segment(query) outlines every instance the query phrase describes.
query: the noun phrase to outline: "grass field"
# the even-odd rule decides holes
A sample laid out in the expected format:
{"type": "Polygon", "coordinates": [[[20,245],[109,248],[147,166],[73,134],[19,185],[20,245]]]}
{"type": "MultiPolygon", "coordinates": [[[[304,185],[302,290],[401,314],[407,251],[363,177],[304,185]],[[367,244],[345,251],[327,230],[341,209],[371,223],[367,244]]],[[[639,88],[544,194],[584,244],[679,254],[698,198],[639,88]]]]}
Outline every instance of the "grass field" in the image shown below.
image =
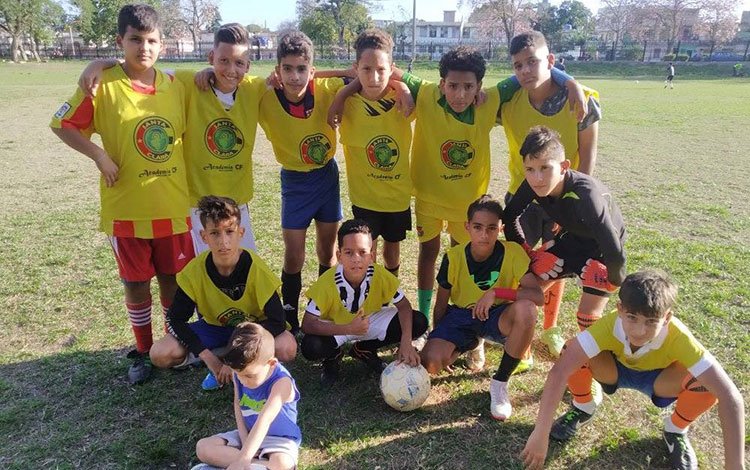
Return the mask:
{"type": "MultiPolygon", "coordinates": [[[[133,340],[122,303],[122,290],[108,242],[96,229],[98,217],[97,171],[94,165],[59,142],[47,128],[51,116],[71,94],[82,63],[0,64],[0,320],[0,467],[10,469],[185,469],[196,462],[194,447],[199,438],[234,427],[229,389],[207,394],[199,388],[206,369],[182,372],[158,371],[146,385],[131,388],[124,379],[133,340]]],[[[650,76],[627,70],[617,77],[587,69],[582,81],[600,92],[603,106],[597,174],[613,191],[628,225],[629,270],[655,266],[670,272],[682,286],[677,314],[726,367],[747,401],[750,396],[750,188],[747,169],[750,164],[750,80],[742,79],[675,80],[675,90],[663,90],[661,67],[650,76]]],[[[476,375],[462,369],[433,378],[433,393],[423,408],[404,415],[391,410],[381,400],[376,382],[360,364],[345,360],[340,384],[330,393],[318,385],[318,369],[300,357],[289,366],[301,390],[300,423],[304,438],[300,464],[301,469],[521,469],[518,456],[533,425],[546,372],[552,363],[538,343],[535,347],[536,369],[511,380],[514,417],[507,423],[494,422],[488,414],[488,381],[502,354],[500,347],[489,348],[488,370],[476,375]]],[[[552,444],[548,469],[668,469],[661,434],[663,413],[636,392],[626,391],[606,399],[593,424],[569,445],[552,444]]],[[[260,256],[280,271],[283,249],[280,235],[278,166],[260,128],[255,151],[256,192],[252,216],[260,256]]],[[[714,408],[690,432],[703,468],[722,468],[723,454],[718,414],[714,408]]],[[[502,197],[507,183],[506,144],[501,128],[492,131],[493,164],[492,193],[502,197]]],[[[402,248],[401,276],[409,298],[415,303],[417,237],[412,233],[402,248]]],[[[574,310],[579,288],[569,282],[560,323],[572,335],[575,330],[574,310]]],[[[317,273],[312,243],[303,277],[306,287],[317,273]]],[[[495,83],[505,72],[490,71],[484,83],[495,83]]],[[[438,76],[434,69],[416,70],[430,80],[438,76]]],[[[155,314],[154,331],[161,336],[162,316],[155,314]]],[[[346,214],[350,215],[344,176],[342,184],[346,214]]],[[[263,64],[253,72],[264,76],[271,67],[263,64]]]]}

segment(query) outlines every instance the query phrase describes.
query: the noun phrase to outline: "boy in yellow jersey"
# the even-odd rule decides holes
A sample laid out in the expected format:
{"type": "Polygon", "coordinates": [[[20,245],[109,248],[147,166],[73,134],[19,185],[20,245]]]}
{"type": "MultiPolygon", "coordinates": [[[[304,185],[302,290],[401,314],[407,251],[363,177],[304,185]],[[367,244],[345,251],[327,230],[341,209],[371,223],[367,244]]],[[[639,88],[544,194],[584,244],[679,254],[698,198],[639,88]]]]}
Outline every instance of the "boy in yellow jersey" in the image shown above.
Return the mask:
{"type": "Polygon", "coordinates": [[[527,469],[542,469],[545,460],[550,436],[558,440],[570,439],[581,426],[590,421],[592,414],[583,414],[575,408],[552,423],[554,414],[564,392],[566,380],[586,362],[606,393],[612,394],[619,388],[635,389],[647,395],[657,407],[665,408],[676,400],[675,412],[665,417],[663,434],[672,470],[698,470],[697,459],[686,434],[690,424],[718,401],[725,455],[723,468],[737,470],[744,468],[744,447],[745,435],[743,398],[735,385],[715,358],[698,342],[685,325],[674,316],[672,311],[678,288],[663,272],[647,270],[628,275],[620,287],[617,311],[604,316],[568,342],[561,357],[550,371],[545,383],[536,424],[521,455],[527,469]]]}
{"type": "MultiPolygon", "coordinates": [[[[521,89],[515,92],[510,99],[502,104],[498,112],[498,118],[504,129],[509,149],[508,167],[510,178],[508,191],[505,198],[507,204],[525,178],[523,159],[519,150],[531,127],[538,125],[543,125],[558,132],[565,148],[567,158],[571,163],[571,169],[588,174],[593,174],[597,152],[598,122],[601,118],[598,93],[594,90],[583,87],[587,112],[581,121],[565,109],[569,94],[569,90],[556,84],[552,77],[555,64],[554,55],[550,53],[544,36],[537,30],[515,36],[509,46],[516,81],[506,79],[498,85],[507,95],[520,84],[521,89]]],[[[563,292],[564,280],[559,280],[546,289],[542,340],[555,357],[559,356],[564,340],[560,328],[556,326],[558,313],[563,292]]],[[[554,238],[553,228],[554,224],[536,204],[531,204],[519,219],[529,247],[534,247],[539,240],[546,242],[554,238]]],[[[561,267],[553,266],[544,271],[536,272],[543,280],[556,277],[561,267]]]]}
{"type": "Polygon", "coordinates": [[[150,279],[157,276],[163,310],[168,310],[177,287],[175,276],[194,255],[190,232],[190,220],[182,137],[185,128],[184,105],[184,87],[170,76],[153,68],[162,47],[158,13],[148,5],[125,5],[119,12],[117,44],[122,48],[125,59],[124,63],[105,71],[95,96],[88,97],[79,89],[55,114],[51,123],[52,130],[66,144],[94,160],[102,175],[100,179],[101,213],[100,229],[109,236],[124,286],[126,306],[136,340],[136,349],[127,356],[134,360],[127,374],[130,383],[141,383],[147,379],[152,368],[147,356],[152,344],[150,279]],[[94,131],[100,134],[104,149],[88,139],[94,131]]]}
{"type": "MultiPolygon", "coordinates": [[[[202,196],[215,195],[230,197],[238,203],[242,212],[241,222],[245,233],[240,245],[255,251],[255,242],[247,205],[253,196],[252,154],[254,147],[260,100],[266,89],[265,79],[245,75],[249,68],[249,41],[247,30],[237,22],[221,26],[215,33],[213,47],[208,54],[208,61],[213,67],[213,79],[208,91],[202,91],[194,82],[195,72],[187,70],[176,70],[173,75],[185,86],[187,123],[184,139],[188,186],[191,209],[192,235],[196,255],[208,250],[199,233],[203,229],[197,211],[197,202],[202,196]]],[[[82,74],[80,83],[85,92],[94,95],[101,77],[102,70],[117,64],[117,60],[98,60],[91,63],[82,74]]]]}
{"type": "Polygon", "coordinates": [[[345,343],[354,342],[349,352],[351,356],[363,362],[375,373],[380,374],[384,368],[384,362],[378,357],[377,349],[399,343],[398,359],[412,365],[418,365],[421,359],[410,342],[427,330],[426,318],[420,313],[412,309],[411,305],[399,287],[399,280],[381,266],[372,262],[372,239],[369,227],[364,220],[353,219],[344,222],[338,232],[338,266],[326,272],[306,291],[309,300],[303,320],[302,328],[305,333],[301,347],[303,356],[310,361],[323,361],[322,383],[330,386],[338,379],[340,363],[344,353],[342,347],[345,343]]]}
{"type": "Polygon", "coordinates": [[[200,234],[204,242],[211,249],[197,256],[177,275],[178,288],[167,318],[169,334],[155,343],[151,351],[151,360],[156,367],[175,367],[192,362],[193,358],[198,357],[204,361],[219,385],[231,382],[232,372],[211,350],[226,346],[237,324],[247,321],[259,323],[274,336],[276,358],[283,362],[291,361],[296,355],[296,340],[286,329],[284,312],[277,290],[280,285],[279,279],[254,252],[239,245],[245,231],[241,224],[242,211],[232,199],[215,196],[205,196],[198,201],[198,212],[202,228],[200,234]],[[198,314],[198,321],[188,323],[195,310],[198,314]]]}
{"type": "MultiPolygon", "coordinates": [[[[362,32],[355,41],[356,61],[353,68],[359,78],[346,87],[354,86],[359,90],[345,101],[339,130],[346,160],[347,178],[354,217],[366,221],[370,227],[376,253],[378,236],[383,238],[383,266],[397,277],[400,263],[400,242],[406,238],[406,232],[411,230],[411,180],[409,172],[409,155],[412,135],[411,118],[403,115],[397,108],[399,93],[389,86],[392,69],[393,41],[389,34],[381,30],[371,29],[362,32]]],[[[403,87],[401,94],[410,92],[402,82],[393,82],[393,87],[403,87]]],[[[340,96],[349,96],[346,89],[340,92],[340,96]]]]}
{"type": "Polygon", "coordinates": [[[488,195],[483,195],[468,206],[465,230],[469,236],[469,242],[451,247],[444,256],[437,278],[439,286],[433,315],[434,327],[421,353],[422,362],[431,374],[436,374],[453,363],[460,353],[473,350],[482,339],[504,343],[504,352],[500,364],[490,383],[491,411],[492,417],[499,420],[508,420],[512,411],[508,390],[508,381],[533,337],[537,314],[536,305],[542,305],[543,295],[536,278],[529,270],[529,257],[517,243],[498,240],[503,212],[501,205],[488,195]]]}

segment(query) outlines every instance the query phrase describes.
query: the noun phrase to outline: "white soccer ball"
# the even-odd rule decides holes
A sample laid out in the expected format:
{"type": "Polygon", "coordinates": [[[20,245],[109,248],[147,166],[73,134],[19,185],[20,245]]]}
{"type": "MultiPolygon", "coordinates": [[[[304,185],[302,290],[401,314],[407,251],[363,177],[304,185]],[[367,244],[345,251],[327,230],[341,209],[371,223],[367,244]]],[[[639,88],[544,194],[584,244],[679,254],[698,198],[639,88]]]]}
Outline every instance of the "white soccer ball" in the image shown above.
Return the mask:
{"type": "Polygon", "coordinates": [[[380,382],[380,386],[381,392],[386,403],[396,410],[404,412],[413,410],[420,407],[426,400],[429,395],[431,387],[429,375],[426,369],[421,365],[413,367],[403,363],[399,364],[394,361],[388,365],[381,375],[380,382]]]}

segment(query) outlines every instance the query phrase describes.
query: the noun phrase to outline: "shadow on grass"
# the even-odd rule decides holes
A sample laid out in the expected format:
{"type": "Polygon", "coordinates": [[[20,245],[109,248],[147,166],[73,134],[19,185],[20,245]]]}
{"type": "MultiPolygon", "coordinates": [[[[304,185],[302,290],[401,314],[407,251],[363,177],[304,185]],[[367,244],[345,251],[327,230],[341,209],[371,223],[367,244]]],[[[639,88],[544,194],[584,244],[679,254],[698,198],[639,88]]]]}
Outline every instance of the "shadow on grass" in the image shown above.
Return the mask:
{"type": "MultiPolygon", "coordinates": [[[[671,468],[667,459],[666,449],[662,440],[657,438],[639,438],[632,440],[628,440],[624,442],[612,441],[599,446],[591,450],[589,457],[571,463],[568,468],[572,470],[606,469],[611,470],[630,470],[635,468],[644,469],[667,469],[671,468]]],[[[568,445],[575,445],[573,442],[568,445]]]]}

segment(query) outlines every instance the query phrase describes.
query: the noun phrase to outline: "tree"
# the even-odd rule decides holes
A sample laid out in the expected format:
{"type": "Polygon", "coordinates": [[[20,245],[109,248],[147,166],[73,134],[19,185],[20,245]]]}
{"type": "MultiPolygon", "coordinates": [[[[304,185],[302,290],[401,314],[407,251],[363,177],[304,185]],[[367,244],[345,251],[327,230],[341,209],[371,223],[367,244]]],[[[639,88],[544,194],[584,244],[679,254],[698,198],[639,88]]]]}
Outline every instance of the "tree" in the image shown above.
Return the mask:
{"type": "Polygon", "coordinates": [[[252,23],[245,26],[248,32],[252,34],[261,33],[267,33],[271,31],[268,28],[261,26],[257,24],[252,23]]]}
{"type": "Polygon", "coordinates": [[[20,61],[19,46],[25,26],[24,22],[27,12],[25,6],[19,1],[4,1],[0,3],[0,29],[11,35],[11,47],[12,59],[15,63],[20,61]]]}
{"type": "Polygon", "coordinates": [[[129,2],[126,0],[72,0],[72,4],[79,10],[78,21],[78,28],[85,42],[93,42],[97,47],[106,44],[104,43],[112,44],[117,34],[117,19],[120,8],[129,2]]]}
{"type": "Polygon", "coordinates": [[[42,43],[52,40],[55,29],[60,29],[66,22],[66,16],[64,10],[61,5],[51,0],[32,0],[29,2],[35,4],[34,14],[29,17],[27,23],[27,31],[33,43],[33,48],[32,52],[37,62],[41,61],[39,48],[42,43]]]}
{"type": "Polygon", "coordinates": [[[50,28],[59,23],[64,13],[61,7],[51,0],[0,1],[0,29],[11,35],[11,47],[12,61],[17,62],[26,58],[26,54],[22,47],[22,37],[27,33],[34,43],[32,53],[38,62],[40,60],[38,48],[40,42],[51,36],[50,28]]]}
{"type": "Polygon", "coordinates": [[[201,30],[209,29],[213,26],[218,14],[218,5],[212,0],[180,0],[181,20],[187,29],[191,34],[194,46],[198,51],[199,55],[202,55],[202,50],[200,38],[200,34],[201,30]]]}
{"type": "Polygon", "coordinates": [[[470,21],[475,22],[479,28],[486,36],[492,37],[499,32],[505,35],[508,46],[514,36],[531,29],[532,22],[536,17],[532,3],[528,0],[469,0],[474,9],[470,21]]]}
{"type": "Polygon", "coordinates": [[[303,32],[316,44],[320,46],[333,43],[336,37],[336,27],[332,18],[319,10],[314,9],[300,19],[299,26],[299,30],[303,32]]]}
{"type": "Polygon", "coordinates": [[[671,52],[678,37],[683,29],[688,12],[692,9],[699,7],[698,0],[655,0],[654,3],[649,5],[651,12],[658,20],[666,33],[667,43],[667,51],[671,52]]]}
{"type": "Polygon", "coordinates": [[[599,11],[598,16],[598,23],[601,28],[608,30],[614,35],[611,55],[609,60],[614,60],[614,51],[624,37],[626,32],[633,30],[637,22],[638,0],[602,0],[602,7],[599,11]]]}
{"type": "Polygon", "coordinates": [[[738,30],[738,22],[734,13],[737,9],[739,5],[739,0],[709,0],[704,3],[701,10],[699,23],[696,25],[697,33],[704,35],[711,41],[711,46],[709,54],[709,61],[714,51],[715,47],[730,41],[734,38],[738,30]]]}
{"type": "Polygon", "coordinates": [[[332,20],[335,29],[338,45],[343,48],[348,40],[350,40],[363,30],[372,26],[372,22],[369,16],[369,9],[373,4],[373,0],[298,0],[297,5],[297,12],[300,19],[300,29],[306,17],[322,14],[328,17],[332,20]]]}

